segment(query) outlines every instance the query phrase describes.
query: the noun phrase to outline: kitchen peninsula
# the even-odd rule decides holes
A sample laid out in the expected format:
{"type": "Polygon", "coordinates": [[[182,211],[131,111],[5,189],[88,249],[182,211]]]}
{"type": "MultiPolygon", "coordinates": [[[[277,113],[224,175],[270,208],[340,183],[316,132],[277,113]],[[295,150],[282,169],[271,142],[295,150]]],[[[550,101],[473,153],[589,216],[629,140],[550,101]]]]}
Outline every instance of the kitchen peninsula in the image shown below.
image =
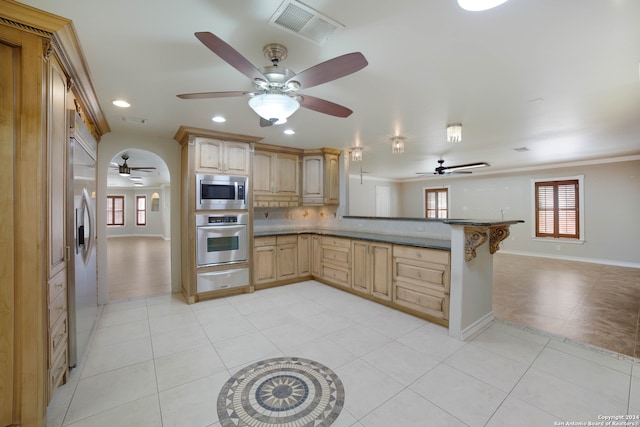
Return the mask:
{"type": "MultiPolygon", "coordinates": [[[[330,285],[448,327],[450,336],[463,340],[470,339],[485,328],[493,319],[492,307],[493,255],[499,248],[500,242],[509,236],[509,226],[525,222],[521,220],[476,220],[458,219],[436,220],[399,218],[337,217],[321,213],[320,227],[301,228],[285,224],[296,221],[268,220],[269,212],[257,213],[254,229],[255,249],[256,289],[260,289],[260,270],[266,268],[268,278],[264,283],[275,285],[313,278],[330,285]],[[279,240],[296,237],[301,245],[310,244],[308,248],[297,246],[298,254],[312,253],[310,260],[298,260],[297,264],[311,262],[308,273],[295,274],[291,273],[282,280],[278,275],[279,267],[292,271],[295,260],[291,246],[280,256],[279,240]],[[261,257],[260,252],[266,247],[273,251],[274,257],[261,257]]],[[[310,215],[307,209],[303,215],[310,215]]],[[[288,217],[296,215],[289,212],[288,217]]]]}

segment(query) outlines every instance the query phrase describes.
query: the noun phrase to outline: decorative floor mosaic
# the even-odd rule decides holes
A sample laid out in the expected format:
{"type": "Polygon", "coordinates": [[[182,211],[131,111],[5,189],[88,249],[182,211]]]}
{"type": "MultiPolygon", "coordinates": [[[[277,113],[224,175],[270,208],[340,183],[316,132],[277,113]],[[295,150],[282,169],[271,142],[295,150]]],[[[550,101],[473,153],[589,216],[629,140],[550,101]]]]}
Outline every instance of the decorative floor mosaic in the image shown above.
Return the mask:
{"type": "Polygon", "coordinates": [[[247,426],[278,426],[285,425],[293,427],[329,426],[336,420],[342,409],[344,402],[344,388],[338,376],[329,368],[315,361],[293,357],[283,357],[264,360],[245,367],[230,378],[223,386],[218,397],[217,410],[220,423],[224,427],[247,426]]]}

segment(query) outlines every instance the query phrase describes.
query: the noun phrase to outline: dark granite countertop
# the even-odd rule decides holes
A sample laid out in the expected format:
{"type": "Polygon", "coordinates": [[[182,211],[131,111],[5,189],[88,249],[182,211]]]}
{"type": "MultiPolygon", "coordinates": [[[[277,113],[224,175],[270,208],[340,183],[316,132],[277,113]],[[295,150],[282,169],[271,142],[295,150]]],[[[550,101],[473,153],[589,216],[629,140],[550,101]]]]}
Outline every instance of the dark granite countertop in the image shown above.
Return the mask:
{"type": "Polygon", "coordinates": [[[410,246],[450,251],[451,247],[450,240],[439,239],[424,237],[418,237],[377,233],[350,231],[352,230],[324,229],[301,230],[283,229],[277,230],[266,230],[254,231],[254,237],[270,236],[277,235],[306,234],[315,234],[358,239],[362,240],[410,246]]]}
{"type": "Polygon", "coordinates": [[[421,218],[401,217],[384,217],[362,216],[344,216],[344,218],[353,219],[378,220],[407,221],[434,222],[441,222],[445,224],[454,225],[481,226],[506,225],[510,225],[520,223],[524,223],[524,220],[513,220],[491,219],[456,219],[452,218],[448,219],[421,218]]]}

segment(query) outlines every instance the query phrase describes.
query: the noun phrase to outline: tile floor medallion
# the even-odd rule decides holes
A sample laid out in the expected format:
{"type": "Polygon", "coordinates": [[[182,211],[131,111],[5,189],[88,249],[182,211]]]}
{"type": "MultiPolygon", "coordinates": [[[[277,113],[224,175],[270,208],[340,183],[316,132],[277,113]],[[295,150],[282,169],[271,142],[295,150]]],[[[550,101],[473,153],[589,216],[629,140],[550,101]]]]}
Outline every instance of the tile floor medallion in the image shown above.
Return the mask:
{"type": "Polygon", "coordinates": [[[285,425],[298,427],[311,426],[330,426],[338,417],[344,404],[344,390],[341,380],[331,369],[317,362],[307,359],[295,357],[280,357],[261,361],[245,367],[230,378],[223,386],[218,397],[217,410],[220,423],[222,427],[241,426],[272,426],[285,425]]]}

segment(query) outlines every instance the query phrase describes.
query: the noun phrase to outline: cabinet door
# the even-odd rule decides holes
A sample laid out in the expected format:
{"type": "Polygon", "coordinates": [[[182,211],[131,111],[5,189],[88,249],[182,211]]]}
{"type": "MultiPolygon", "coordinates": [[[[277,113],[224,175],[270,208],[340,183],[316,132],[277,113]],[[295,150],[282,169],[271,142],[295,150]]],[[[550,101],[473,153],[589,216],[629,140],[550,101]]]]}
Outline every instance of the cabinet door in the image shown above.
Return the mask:
{"type": "Polygon", "coordinates": [[[322,204],[324,182],[323,157],[321,156],[307,156],[303,158],[303,183],[302,196],[305,201],[306,202],[318,204],[322,204]]]}
{"type": "Polygon", "coordinates": [[[277,280],[276,269],[276,246],[264,246],[262,247],[256,247],[254,251],[255,281],[256,284],[267,283],[277,280]]]}
{"type": "Polygon", "coordinates": [[[352,286],[354,290],[367,294],[371,292],[369,275],[369,253],[370,247],[368,242],[354,240],[352,243],[352,286]]]}
{"type": "Polygon", "coordinates": [[[369,266],[371,292],[374,297],[386,300],[391,300],[392,292],[392,246],[388,244],[374,243],[370,243],[370,268],[369,266]]]}
{"type": "Polygon", "coordinates": [[[325,170],[324,177],[325,181],[324,190],[324,205],[339,205],[339,163],[338,156],[333,154],[325,154],[325,170]]]}
{"type": "Polygon", "coordinates": [[[67,155],[67,101],[66,76],[53,57],[48,66],[48,117],[47,121],[48,131],[48,176],[47,180],[48,190],[48,206],[49,210],[48,221],[49,236],[48,240],[49,264],[48,279],[66,267],[65,256],[66,191],[67,155]]]}
{"type": "Polygon", "coordinates": [[[226,173],[234,175],[249,175],[250,155],[249,145],[245,143],[226,142],[224,147],[225,153],[224,169],[226,173]]]}
{"type": "Polygon", "coordinates": [[[311,271],[312,275],[317,277],[321,277],[322,268],[322,258],[321,237],[317,235],[313,235],[311,238],[311,271]]]}
{"type": "Polygon", "coordinates": [[[297,277],[297,243],[291,244],[277,245],[277,279],[280,280],[288,279],[297,277]]]}
{"type": "Polygon", "coordinates": [[[302,277],[307,276],[311,274],[311,239],[309,234],[303,234],[298,236],[298,275],[302,277]]]}
{"type": "Polygon", "coordinates": [[[195,145],[195,168],[196,172],[213,173],[224,173],[224,159],[223,154],[224,142],[219,140],[204,138],[196,138],[195,145]]]}
{"type": "Polygon", "coordinates": [[[263,195],[272,194],[273,160],[272,162],[273,155],[270,153],[256,151],[254,153],[253,184],[253,191],[254,195],[263,195]]]}
{"type": "Polygon", "coordinates": [[[275,156],[276,169],[275,178],[275,190],[278,195],[297,196],[299,195],[298,187],[299,189],[298,159],[297,155],[278,153],[275,156]]]}

